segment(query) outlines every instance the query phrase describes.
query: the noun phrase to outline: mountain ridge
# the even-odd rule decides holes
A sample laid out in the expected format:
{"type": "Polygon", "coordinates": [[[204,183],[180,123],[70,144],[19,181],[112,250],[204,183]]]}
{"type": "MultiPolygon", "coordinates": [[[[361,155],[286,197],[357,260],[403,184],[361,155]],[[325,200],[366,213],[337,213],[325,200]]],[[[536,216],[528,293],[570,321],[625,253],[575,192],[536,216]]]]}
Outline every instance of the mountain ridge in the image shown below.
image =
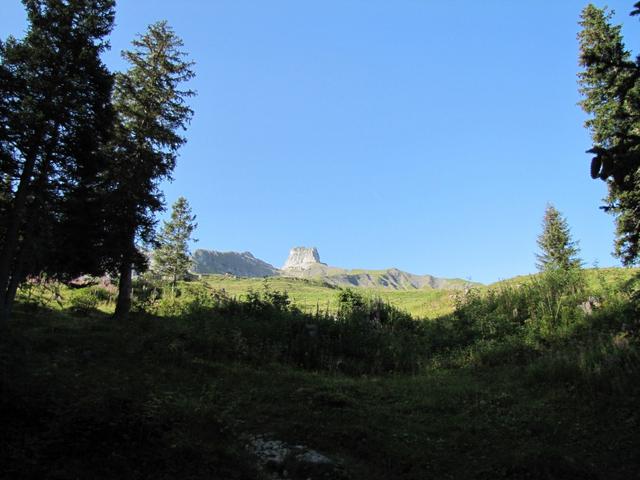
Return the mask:
{"type": "Polygon", "coordinates": [[[193,273],[206,274],[214,273],[227,274],[244,277],[266,277],[279,275],[279,270],[268,263],[253,256],[252,252],[222,252],[213,250],[197,249],[193,255],[193,273]]]}
{"type": "Polygon", "coordinates": [[[294,247],[290,251],[287,259],[281,269],[255,257],[249,252],[218,252],[214,250],[197,249],[194,253],[194,273],[205,274],[228,274],[240,277],[273,277],[273,276],[319,280],[335,287],[350,287],[379,288],[392,290],[459,289],[474,283],[465,280],[441,278],[430,275],[419,275],[403,271],[395,267],[379,270],[355,269],[346,269],[322,263],[316,247],[294,247]]]}

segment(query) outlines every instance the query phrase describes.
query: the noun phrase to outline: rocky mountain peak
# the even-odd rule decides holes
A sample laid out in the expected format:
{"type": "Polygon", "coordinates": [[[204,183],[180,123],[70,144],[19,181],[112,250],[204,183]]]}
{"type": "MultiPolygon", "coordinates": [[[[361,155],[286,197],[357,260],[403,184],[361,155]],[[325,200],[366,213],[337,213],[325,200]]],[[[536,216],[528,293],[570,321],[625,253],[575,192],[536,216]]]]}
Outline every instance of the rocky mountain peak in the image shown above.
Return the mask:
{"type": "Polygon", "coordinates": [[[193,257],[194,261],[194,272],[202,274],[230,274],[243,277],[257,277],[274,276],[279,274],[279,270],[266,262],[256,258],[249,252],[222,252],[211,250],[198,249],[194,253],[193,257]]]}
{"type": "Polygon", "coordinates": [[[320,262],[320,257],[318,251],[315,247],[295,247],[290,250],[289,255],[282,269],[286,271],[297,270],[307,270],[318,264],[325,265],[320,262]]]}

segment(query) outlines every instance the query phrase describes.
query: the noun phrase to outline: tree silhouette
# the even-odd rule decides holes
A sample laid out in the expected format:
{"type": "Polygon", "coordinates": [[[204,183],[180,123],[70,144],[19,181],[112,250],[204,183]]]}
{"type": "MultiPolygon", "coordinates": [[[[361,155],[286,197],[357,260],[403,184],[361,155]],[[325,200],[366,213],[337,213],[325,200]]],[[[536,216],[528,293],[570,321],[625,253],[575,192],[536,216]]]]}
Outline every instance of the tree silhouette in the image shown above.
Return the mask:
{"type": "Polygon", "coordinates": [[[30,273],[45,271],[57,275],[70,274],[74,271],[91,268],[83,261],[90,261],[90,257],[76,255],[68,262],[61,262],[59,256],[51,252],[62,251],[61,242],[72,223],[67,203],[77,188],[88,183],[104,159],[101,155],[102,146],[106,143],[112,121],[110,98],[113,84],[113,78],[100,59],[100,55],[109,45],[103,38],[112,30],[114,15],[114,0],[77,0],[66,2],[55,0],[24,0],[29,25],[25,38],[19,41],[11,37],[0,46],[0,213],[2,220],[0,231],[0,306],[2,319],[8,318],[19,283],[30,273]]]}
{"type": "Polygon", "coordinates": [[[151,242],[154,236],[154,214],[163,209],[163,197],[159,187],[160,181],[170,178],[176,162],[178,149],[187,141],[179,132],[185,129],[192,116],[192,111],[186,103],[187,98],[195,94],[190,90],[180,90],[180,85],[193,77],[192,63],[185,60],[186,55],[181,49],[183,44],[166,22],[160,22],[150,25],[146,33],[133,41],[133,50],[123,51],[123,56],[131,66],[127,72],[117,75],[114,97],[114,107],[117,113],[113,151],[115,162],[111,169],[112,190],[110,207],[113,217],[113,240],[110,244],[112,265],[119,273],[119,292],[116,307],[116,318],[127,318],[131,303],[132,269],[133,265],[143,268],[144,258],[136,247],[136,241],[151,242]]]}
{"type": "MultiPolygon", "coordinates": [[[[615,252],[626,265],[637,263],[640,252],[640,58],[633,60],[629,51],[625,49],[619,25],[611,25],[612,12],[589,5],[582,12],[580,24],[583,28],[579,34],[580,48],[580,64],[583,68],[579,75],[580,92],[584,96],[580,106],[591,116],[584,125],[591,131],[593,146],[588,152],[594,154],[591,164],[591,176],[605,181],[608,186],[608,192],[603,209],[614,215],[616,220],[616,233],[615,252]]],[[[640,2],[637,2],[633,14],[640,14],[640,2]]]]}

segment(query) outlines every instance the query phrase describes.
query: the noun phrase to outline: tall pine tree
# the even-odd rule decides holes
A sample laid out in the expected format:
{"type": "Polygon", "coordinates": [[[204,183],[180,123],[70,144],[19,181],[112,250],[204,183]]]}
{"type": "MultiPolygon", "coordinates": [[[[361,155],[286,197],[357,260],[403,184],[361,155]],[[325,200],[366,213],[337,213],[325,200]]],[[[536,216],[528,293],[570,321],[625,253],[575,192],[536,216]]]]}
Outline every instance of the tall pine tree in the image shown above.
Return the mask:
{"type": "Polygon", "coordinates": [[[193,213],[185,197],[179,197],[172,207],[171,220],[165,221],[157,239],[158,247],[153,254],[153,264],[155,272],[163,277],[171,280],[174,289],[178,280],[183,278],[187,275],[192,263],[191,255],[189,249],[189,241],[195,241],[192,237],[193,232],[197,226],[195,222],[196,217],[193,213]]]}
{"type": "Polygon", "coordinates": [[[78,265],[89,257],[75,257],[72,263],[60,263],[49,249],[60,241],[65,215],[61,214],[66,199],[87,177],[80,173],[95,170],[95,165],[102,161],[100,153],[107,138],[112,121],[110,98],[113,84],[112,77],[100,59],[100,55],[109,45],[103,38],[112,30],[114,17],[114,0],[24,0],[29,26],[24,40],[9,39],[0,45],[0,174],[2,178],[3,214],[2,242],[0,246],[0,306],[2,319],[9,316],[18,285],[26,274],[42,270],[58,273],[84,269],[78,265]]]}
{"type": "MultiPolygon", "coordinates": [[[[603,209],[613,214],[616,220],[616,234],[615,251],[625,265],[637,263],[640,253],[640,57],[634,60],[624,46],[620,25],[612,25],[612,12],[589,5],[582,12],[580,24],[582,29],[578,36],[580,44],[580,65],[584,68],[579,75],[580,92],[584,96],[580,106],[591,116],[584,125],[590,130],[593,142],[591,169],[592,178],[599,178],[608,184],[608,192],[603,209]]],[[[633,14],[640,14],[640,2],[637,2],[633,14]]]]}
{"type": "Polygon", "coordinates": [[[119,273],[119,291],[115,315],[121,319],[127,318],[131,305],[132,268],[135,264],[139,270],[144,267],[144,258],[136,247],[137,241],[148,242],[153,241],[155,224],[154,215],[163,208],[163,197],[159,187],[161,180],[170,179],[176,162],[178,149],[187,141],[181,134],[194,113],[185,102],[195,92],[180,89],[181,85],[193,77],[192,63],[186,60],[186,54],[181,50],[183,43],[165,21],[150,25],[146,33],[133,41],[133,49],[123,52],[123,57],[131,66],[127,72],[117,75],[113,102],[117,113],[117,121],[113,152],[115,160],[111,173],[112,189],[110,200],[110,209],[113,214],[113,240],[110,244],[112,265],[119,273]]]}
{"type": "Polygon", "coordinates": [[[572,240],[570,230],[567,221],[553,205],[549,204],[546,209],[543,221],[543,230],[537,241],[541,253],[536,254],[537,261],[536,266],[541,271],[557,268],[567,270],[580,267],[582,263],[578,256],[579,250],[576,242],[572,240]]]}

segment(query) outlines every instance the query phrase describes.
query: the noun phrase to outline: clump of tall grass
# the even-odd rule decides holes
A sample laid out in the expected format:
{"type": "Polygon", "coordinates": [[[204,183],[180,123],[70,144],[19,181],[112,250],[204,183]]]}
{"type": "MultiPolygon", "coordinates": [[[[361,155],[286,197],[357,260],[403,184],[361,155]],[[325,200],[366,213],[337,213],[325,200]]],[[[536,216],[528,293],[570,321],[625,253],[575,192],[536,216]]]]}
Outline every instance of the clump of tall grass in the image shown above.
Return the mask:
{"type": "Polygon", "coordinates": [[[473,289],[457,294],[454,315],[460,327],[466,331],[469,339],[485,341],[501,339],[515,335],[526,335],[533,339],[546,340],[567,334],[583,316],[580,306],[589,299],[581,269],[551,269],[518,284],[503,284],[484,292],[473,289]]]}
{"type": "Polygon", "coordinates": [[[452,365],[473,366],[518,365],[526,367],[529,376],[536,381],[553,382],[570,381],[591,389],[604,391],[628,387],[629,379],[640,373],[640,328],[637,295],[634,282],[613,284],[603,280],[588,286],[580,269],[550,269],[519,284],[504,284],[484,292],[473,290],[461,293],[456,300],[456,308],[451,320],[457,322],[460,333],[460,344],[447,360],[452,365]]]}

